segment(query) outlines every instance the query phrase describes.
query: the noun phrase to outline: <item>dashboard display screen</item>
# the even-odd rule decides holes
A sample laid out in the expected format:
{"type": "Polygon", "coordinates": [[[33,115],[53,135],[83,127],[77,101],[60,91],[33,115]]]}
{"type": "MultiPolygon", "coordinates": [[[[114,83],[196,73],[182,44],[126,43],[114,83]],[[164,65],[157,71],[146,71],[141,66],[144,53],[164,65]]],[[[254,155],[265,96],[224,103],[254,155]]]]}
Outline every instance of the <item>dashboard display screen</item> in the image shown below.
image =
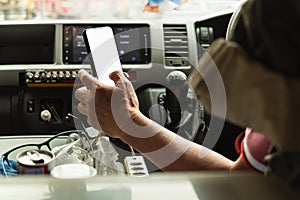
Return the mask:
{"type": "Polygon", "coordinates": [[[82,34],[85,29],[90,28],[97,27],[110,26],[113,30],[118,51],[120,60],[122,64],[146,64],[150,63],[150,38],[149,25],[145,24],[137,24],[133,25],[125,24],[117,25],[119,24],[108,25],[98,24],[78,25],[74,25],[64,25],[63,30],[64,30],[63,37],[64,37],[63,44],[63,60],[64,64],[81,64],[85,59],[87,55],[87,52],[82,34]]]}
{"type": "Polygon", "coordinates": [[[54,43],[55,25],[31,25],[28,24],[24,25],[0,25],[0,64],[49,64],[54,63],[53,54],[54,56],[54,43]]]}

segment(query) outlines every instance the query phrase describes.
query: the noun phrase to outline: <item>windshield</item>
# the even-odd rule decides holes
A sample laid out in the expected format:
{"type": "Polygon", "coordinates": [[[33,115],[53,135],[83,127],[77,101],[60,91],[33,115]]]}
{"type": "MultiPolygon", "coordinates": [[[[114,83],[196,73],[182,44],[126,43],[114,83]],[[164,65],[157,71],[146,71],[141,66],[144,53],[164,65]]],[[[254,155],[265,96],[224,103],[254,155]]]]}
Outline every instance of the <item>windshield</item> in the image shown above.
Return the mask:
{"type": "Polygon", "coordinates": [[[0,0],[0,21],[7,20],[35,20],[70,19],[115,20],[140,19],[152,19],[171,18],[181,16],[197,16],[226,9],[231,9],[236,7],[240,4],[241,0],[0,0]]]}

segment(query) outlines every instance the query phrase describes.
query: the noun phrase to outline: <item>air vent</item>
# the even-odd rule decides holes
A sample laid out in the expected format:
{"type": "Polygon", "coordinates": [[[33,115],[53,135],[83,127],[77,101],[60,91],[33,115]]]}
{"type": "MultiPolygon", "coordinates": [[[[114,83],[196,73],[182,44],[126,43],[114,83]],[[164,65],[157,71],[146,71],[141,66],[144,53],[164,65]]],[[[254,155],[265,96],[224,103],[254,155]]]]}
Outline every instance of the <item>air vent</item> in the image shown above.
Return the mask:
{"type": "Polygon", "coordinates": [[[188,44],[187,29],[185,25],[165,25],[163,26],[164,34],[165,58],[165,62],[166,66],[174,67],[189,66],[189,61],[188,63],[189,57],[188,44]]]}

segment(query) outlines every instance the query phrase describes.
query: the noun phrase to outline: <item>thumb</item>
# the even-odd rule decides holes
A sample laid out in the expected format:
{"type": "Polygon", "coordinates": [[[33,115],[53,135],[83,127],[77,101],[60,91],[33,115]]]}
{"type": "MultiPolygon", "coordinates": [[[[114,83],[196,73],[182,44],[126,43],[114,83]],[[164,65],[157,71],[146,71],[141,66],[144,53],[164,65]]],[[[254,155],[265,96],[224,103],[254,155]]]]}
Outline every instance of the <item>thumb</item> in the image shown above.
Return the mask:
{"type": "Polygon", "coordinates": [[[134,90],[133,86],[127,77],[123,73],[119,71],[115,71],[110,74],[110,78],[115,82],[116,86],[122,90],[126,95],[130,102],[132,106],[139,107],[139,103],[137,99],[136,93],[135,92],[135,88],[134,90]]]}

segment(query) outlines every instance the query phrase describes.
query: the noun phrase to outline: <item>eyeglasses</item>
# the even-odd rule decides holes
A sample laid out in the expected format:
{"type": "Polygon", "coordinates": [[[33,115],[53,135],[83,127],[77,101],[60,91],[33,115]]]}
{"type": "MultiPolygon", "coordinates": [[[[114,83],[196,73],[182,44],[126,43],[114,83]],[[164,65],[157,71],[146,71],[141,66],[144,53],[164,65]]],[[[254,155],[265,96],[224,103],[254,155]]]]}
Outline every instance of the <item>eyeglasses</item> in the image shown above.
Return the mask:
{"type": "Polygon", "coordinates": [[[50,145],[52,141],[61,136],[68,136],[73,133],[83,134],[82,133],[84,132],[80,130],[71,130],[69,131],[65,131],[57,134],[45,141],[41,143],[30,143],[21,145],[13,148],[9,150],[3,154],[2,155],[2,162],[6,161],[5,162],[9,165],[7,166],[11,167],[10,162],[8,160],[10,154],[15,151],[22,148],[29,147],[38,147],[36,148],[40,149],[44,146],[46,146],[51,152],[52,148],[51,145],[50,145]]]}

